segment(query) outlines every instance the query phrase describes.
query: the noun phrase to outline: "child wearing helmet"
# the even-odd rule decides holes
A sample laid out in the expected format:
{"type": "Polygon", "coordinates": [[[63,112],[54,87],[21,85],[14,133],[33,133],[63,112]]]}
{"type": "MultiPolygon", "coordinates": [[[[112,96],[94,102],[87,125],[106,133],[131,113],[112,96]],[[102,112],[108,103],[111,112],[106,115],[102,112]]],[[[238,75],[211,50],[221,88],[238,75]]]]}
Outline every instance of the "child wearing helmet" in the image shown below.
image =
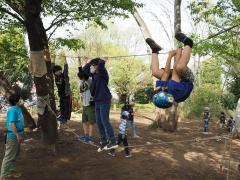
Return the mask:
{"type": "Polygon", "coordinates": [[[167,108],[172,106],[173,102],[179,103],[185,101],[189,97],[191,93],[193,88],[194,76],[191,70],[187,66],[189,62],[192,49],[193,45],[193,41],[188,37],[184,34],[179,32],[180,33],[176,33],[175,38],[180,42],[184,44],[183,50],[179,48],[175,50],[170,51],[168,54],[168,58],[166,64],[165,69],[159,69],[158,55],[159,51],[163,49],[154,41],[150,38],[146,38],[146,42],[152,50],[152,62],[151,60],[152,65],[151,67],[153,76],[159,79],[156,83],[156,87],[155,94],[153,98],[153,101],[155,105],[161,108],[167,108]],[[171,61],[174,56],[176,59],[173,70],[172,75],[170,69],[171,61]],[[169,78],[171,73],[171,80],[169,78]]]}
{"type": "Polygon", "coordinates": [[[210,119],[210,117],[209,108],[205,107],[204,110],[203,114],[204,126],[204,132],[208,132],[208,127],[210,119]]]}
{"type": "MultiPolygon", "coordinates": [[[[129,158],[130,156],[131,158],[131,154],[128,147],[127,130],[127,126],[128,122],[127,122],[130,116],[130,113],[127,111],[123,111],[121,114],[121,121],[119,125],[119,132],[117,140],[117,144],[119,145],[123,142],[125,153],[125,157],[129,158]]],[[[116,156],[115,153],[115,149],[111,149],[109,153],[108,153],[109,155],[114,157],[116,156]]]]}

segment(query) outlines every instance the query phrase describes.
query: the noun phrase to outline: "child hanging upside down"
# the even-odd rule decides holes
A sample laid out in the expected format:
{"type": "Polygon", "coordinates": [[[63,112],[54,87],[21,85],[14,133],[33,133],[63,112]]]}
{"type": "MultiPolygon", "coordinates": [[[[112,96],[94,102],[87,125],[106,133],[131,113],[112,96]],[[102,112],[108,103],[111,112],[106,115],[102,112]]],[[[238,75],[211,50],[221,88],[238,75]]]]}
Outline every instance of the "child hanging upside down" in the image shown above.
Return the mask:
{"type": "Polygon", "coordinates": [[[152,50],[152,72],[153,76],[159,79],[156,83],[156,88],[155,93],[162,92],[164,91],[168,93],[162,93],[160,98],[159,98],[157,103],[158,107],[163,108],[167,108],[171,106],[174,101],[178,103],[185,101],[189,97],[191,93],[193,88],[194,76],[191,70],[187,66],[189,62],[193,45],[193,41],[184,34],[182,33],[177,33],[175,36],[176,39],[184,44],[183,50],[179,48],[175,50],[170,51],[168,57],[165,68],[164,70],[159,68],[158,55],[159,51],[162,49],[155,41],[150,38],[147,38],[146,41],[152,50]],[[175,60],[172,76],[169,80],[170,72],[171,61],[173,57],[176,57],[176,62],[175,60]]]}

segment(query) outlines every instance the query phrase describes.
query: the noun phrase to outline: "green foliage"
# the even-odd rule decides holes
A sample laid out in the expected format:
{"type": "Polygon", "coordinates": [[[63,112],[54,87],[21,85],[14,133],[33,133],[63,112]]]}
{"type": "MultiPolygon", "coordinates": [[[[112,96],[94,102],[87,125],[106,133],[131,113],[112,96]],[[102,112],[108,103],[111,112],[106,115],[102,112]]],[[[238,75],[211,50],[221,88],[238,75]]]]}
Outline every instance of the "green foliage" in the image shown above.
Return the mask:
{"type": "MultiPolygon", "coordinates": [[[[222,100],[223,106],[232,109],[233,106],[235,106],[235,101],[240,97],[239,95],[240,83],[238,83],[239,78],[240,60],[239,62],[240,52],[240,45],[239,47],[240,37],[238,31],[239,28],[236,28],[214,37],[215,38],[199,43],[194,49],[194,53],[202,56],[209,55],[218,60],[218,66],[221,65],[224,67],[224,71],[222,72],[227,80],[226,92],[223,94],[231,94],[229,98],[224,97],[222,100]],[[232,95],[236,96],[233,99],[232,95]],[[232,105],[229,104],[231,101],[232,105]]],[[[200,23],[204,23],[208,25],[209,29],[207,29],[210,36],[220,31],[239,23],[240,22],[239,1],[232,0],[232,2],[227,0],[218,0],[215,4],[208,1],[202,1],[192,0],[189,6],[193,18],[196,24],[200,23]]],[[[194,34],[196,41],[202,39],[199,35],[194,34]]]]}
{"type": "Polygon", "coordinates": [[[211,59],[204,61],[201,65],[201,69],[197,76],[195,86],[193,91],[191,95],[183,105],[182,108],[183,114],[188,117],[200,117],[204,107],[209,107],[212,115],[213,116],[217,115],[220,111],[222,106],[221,105],[221,101],[220,103],[222,93],[221,84],[221,72],[222,70],[221,66],[217,65],[217,60],[215,59],[211,59]]]}
{"type": "Polygon", "coordinates": [[[21,93],[23,98],[26,99],[29,97],[32,85],[32,79],[30,73],[29,75],[28,67],[28,63],[29,61],[27,55],[27,48],[25,44],[25,41],[22,30],[18,28],[9,27],[3,31],[0,32],[0,71],[4,72],[5,77],[9,80],[9,81],[13,86],[18,81],[23,83],[23,89],[21,93]]]}
{"type": "Polygon", "coordinates": [[[240,97],[240,77],[235,77],[235,79],[233,79],[233,80],[229,82],[228,87],[229,87],[229,91],[235,96],[235,104],[240,97]]]}
{"type": "Polygon", "coordinates": [[[153,83],[149,84],[145,87],[139,89],[135,92],[134,97],[134,101],[137,103],[144,104],[148,104],[150,102],[150,98],[153,90],[154,90],[153,84],[151,84],[153,83]]]}
{"type": "MultiPolygon", "coordinates": [[[[116,91],[120,98],[122,94],[127,96],[125,97],[129,97],[133,96],[138,89],[142,89],[147,87],[150,82],[152,82],[151,77],[149,70],[149,67],[146,66],[143,62],[143,61],[135,59],[124,59],[120,60],[111,60],[108,64],[110,75],[111,76],[110,83],[111,87],[116,91]]],[[[123,100],[124,101],[127,99],[123,100]]]]}
{"type": "Polygon", "coordinates": [[[237,100],[238,100],[235,95],[231,93],[226,93],[228,94],[223,94],[221,97],[220,101],[224,109],[233,110],[236,108],[237,100]]]}
{"type": "MultiPolygon", "coordinates": [[[[69,0],[65,1],[49,0],[42,0],[42,15],[46,17],[52,17],[52,21],[49,27],[46,27],[47,32],[49,29],[53,32],[59,27],[66,25],[74,26],[75,22],[92,21],[96,23],[101,26],[105,26],[102,19],[108,19],[115,16],[128,17],[128,12],[133,12],[135,7],[140,7],[143,5],[132,0],[122,0],[118,1],[114,0],[92,0],[88,1],[84,0],[69,0]]],[[[24,11],[25,0],[0,0],[0,25],[5,25],[11,23],[20,26],[24,25],[25,9],[24,11]]]]}
{"type": "Polygon", "coordinates": [[[239,12],[240,10],[240,1],[238,0],[232,0],[232,2],[237,9],[239,12]]]}
{"type": "Polygon", "coordinates": [[[50,47],[52,48],[52,51],[55,51],[61,48],[65,47],[69,49],[69,50],[78,51],[80,49],[84,49],[85,47],[84,42],[79,39],[69,38],[71,39],[58,38],[54,40],[53,39],[50,43],[50,47]]]}

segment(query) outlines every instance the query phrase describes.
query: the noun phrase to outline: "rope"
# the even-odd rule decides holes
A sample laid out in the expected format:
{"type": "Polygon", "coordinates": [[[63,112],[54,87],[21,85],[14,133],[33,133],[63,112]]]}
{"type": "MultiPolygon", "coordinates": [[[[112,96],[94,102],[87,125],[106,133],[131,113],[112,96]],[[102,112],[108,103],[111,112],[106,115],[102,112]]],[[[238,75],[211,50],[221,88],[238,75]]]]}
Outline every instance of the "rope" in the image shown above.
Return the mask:
{"type": "MultiPolygon", "coordinates": [[[[209,40],[218,36],[226,32],[231,30],[236,27],[240,26],[240,23],[239,23],[237,24],[236,24],[226,29],[223,29],[216,33],[207,37],[207,38],[201,40],[196,43],[195,44],[196,47],[198,45],[205,41],[209,40]]],[[[149,56],[150,56],[153,54],[134,54],[132,55],[113,56],[104,56],[104,58],[112,58],[110,59],[119,58],[136,57],[149,56]]],[[[75,59],[74,58],[80,59],[78,58],[87,58],[83,56],[67,56],[57,55],[51,54],[56,57],[56,56],[60,57],[71,58],[75,59]]],[[[168,52],[161,52],[158,54],[168,54],[168,52]]],[[[88,58],[90,58],[89,56],[88,58]]]]}

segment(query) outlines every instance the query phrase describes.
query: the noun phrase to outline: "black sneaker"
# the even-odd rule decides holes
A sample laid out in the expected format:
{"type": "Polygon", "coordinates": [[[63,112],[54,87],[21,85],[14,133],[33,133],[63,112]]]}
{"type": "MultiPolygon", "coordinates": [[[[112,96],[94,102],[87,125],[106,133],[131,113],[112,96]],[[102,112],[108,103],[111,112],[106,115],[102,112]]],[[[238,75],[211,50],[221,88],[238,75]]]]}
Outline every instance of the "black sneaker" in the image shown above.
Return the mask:
{"type": "Polygon", "coordinates": [[[184,34],[180,32],[179,32],[175,34],[175,38],[180,42],[184,43],[185,46],[190,46],[192,49],[193,45],[193,40],[188,37],[184,34]]]}
{"type": "Polygon", "coordinates": [[[187,38],[189,38],[183,33],[179,32],[175,34],[175,38],[179,41],[183,43],[184,43],[187,38]]]}
{"type": "Polygon", "coordinates": [[[118,145],[115,143],[111,143],[107,144],[104,148],[104,150],[109,150],[118,148],[118,145]]]}
{"type": "Polygon", "coordinates": [[[162,50],[162,47],[156,43],[153,39],[149,38],[148,39],[147,37],[146,42],[150,47],[151,48],[153,53],[157,53],[162,50]]]}
{"type": "Polygon", "coordinates": [[[104,148],[109,144],[106,142],[104,143],[100,143],[100,146],[97,151],[100,152],[101,152],[106,149],[104,148]]]}

